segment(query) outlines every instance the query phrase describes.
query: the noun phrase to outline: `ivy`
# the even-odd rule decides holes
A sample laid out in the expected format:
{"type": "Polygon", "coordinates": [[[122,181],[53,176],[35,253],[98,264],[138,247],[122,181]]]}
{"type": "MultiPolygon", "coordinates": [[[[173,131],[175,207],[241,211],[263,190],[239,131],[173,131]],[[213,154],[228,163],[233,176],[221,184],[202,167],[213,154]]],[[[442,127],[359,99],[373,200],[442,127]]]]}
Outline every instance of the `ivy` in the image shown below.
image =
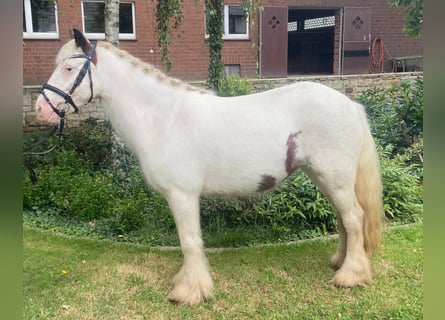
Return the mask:
{"type": "Polygon", "coordinates": [[[208,69],[208,86],[212,89],[218,92],[221,84],[221,80],[225,78],[223,60],[222,62],[223,36],[223,11],[224,5],[223,0],[206,0],[206,5],[208,9],[208,17],[206,20],[206,25],[209,36],[208,38],[209,54],[210,61],[208,69]]]}
{"type": "Polygon", "coordinates": [[[402,30],[409,36],[419,38],[421,33],[423,24],[423,0],[389,0],[389,5],[396,8],[401,7],[405,8],[403,10],[406,15],[405,20],[405,24],[402,30]]]}
{"type": "MultiPolygon", "coordinates": [[[[205,4],[206,4],[208,11],[208,15],[206,21],[206,29],[209,36],[207,41],[209,48],[209,55],[210,61],[208,69],[208,86],[216,92],[220,92],[223,85],[226,80],[226,76],[224,70],[224,66],[222,60],[223,38],[224,0],[206,0],[205,4]]],[[[256,22],[257,11],[262,9],[262,0],[241,0],[241,6],[243,7],[246,17],[249,17],[249,27],[256,30],[257,28],[256,22]]],[[[254,39],[252,42],[252,48],[254,52],[258,52],[254,39]]],[[[257,53],[255,55],[257,59],[257,53]]]]}
{"type": "MultiPolygon", "coordinates": [[[[225,78],[224,67],[222,60],[223,38],[223,20],[224,0],[204,0],[208,10],[208,15],[206,21],[206,29],[209,36],[207,40],[209,48],[209,55],[210,61],[208,69],[208,86],[218,93],[221,83],[225,78]]],[[[177,30],[180,26],[183,18],[182,8],[183,0],[158,0],[155,14],[157,23],[156,28],[158,43],[161,54],[161,62],[165,63],[167,71],[171,69],[172,62],[169,56],[169,49],[171,45],[171,29],[177,30]]],[[[249,17],[249,24],[251,29],[257,29],[256,21],[257,9],[262,10],[262,0],[241,0],[241,4],[245,11],[245,15],[249,17]]],[[[252,41],[252,48],[255,52],[256,46],[255,41],[252,41]]]]}
{"type": "MultiPolygon", "coordinates": [[[[254,35],[255,34],[259,34],[259,25],[256,23],[258,14],[264,12],[263,0],[241,0],[241,6],[244,8],[245,14],[249,19],[249,24],[250,34],[254,35]]],[[[252,37],[250,41],[251,41],[251,46],[254,58],[256,61],[256,68],[257,76],[259,76],[259,56],[258,37],[252,37]]]]}
{"type": "Polygon", "coordinates": [[[157,33],[158,45],[160,49],[161,55],[161,62],[165,63],[168,72],[171,68],[172,62],[169,56],[169,50],[171,43],[171,29],[177,30],[180,26],[182,22],[183,17],[182,8],[183,0],[158,0],[155,16],[156,16],[156,29],[157,33]]]}

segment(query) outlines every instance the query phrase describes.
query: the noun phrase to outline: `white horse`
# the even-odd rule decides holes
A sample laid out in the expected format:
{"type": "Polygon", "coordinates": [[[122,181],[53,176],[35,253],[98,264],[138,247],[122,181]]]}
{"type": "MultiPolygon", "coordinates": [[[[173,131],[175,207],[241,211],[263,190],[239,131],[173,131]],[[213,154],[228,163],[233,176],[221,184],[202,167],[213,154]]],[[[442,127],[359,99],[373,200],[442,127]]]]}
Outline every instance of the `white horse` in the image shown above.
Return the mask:
{"type": "Polygon", "coordinates": [[[169,301],[193,305],[213,296],[213,286],[207,259],[204,253],[200,227],[199,202],[200,194],[235,194],[263,191],[275,187],[299,167],[306,172],[329,200],[337,214],[339,234],[338,249],[331,259],[331,265],[337,270],[331,282],[337,287],[351,287],[371,282],[370,256],[380,245],[382,210],[382,189],[379,165],[375,147],[363,108],[339,92],[320,84],[303,82],[248,96],[222,98],[168,77],[150,65],[104,42],[90,43],[81,32],[74,30],[74,38],[62,47],[56,59],[57,67],[36,102],[36,110],[39,119],[49,122],[57,122],[70,103],[77,112],[77,105],[85,104],[94,97],[101,97],[105,110],[118,134],[124,138],[136,154],[147,182],[167,199],[176,224],[184,259],[182,268],[174,278],[169,301]]]}

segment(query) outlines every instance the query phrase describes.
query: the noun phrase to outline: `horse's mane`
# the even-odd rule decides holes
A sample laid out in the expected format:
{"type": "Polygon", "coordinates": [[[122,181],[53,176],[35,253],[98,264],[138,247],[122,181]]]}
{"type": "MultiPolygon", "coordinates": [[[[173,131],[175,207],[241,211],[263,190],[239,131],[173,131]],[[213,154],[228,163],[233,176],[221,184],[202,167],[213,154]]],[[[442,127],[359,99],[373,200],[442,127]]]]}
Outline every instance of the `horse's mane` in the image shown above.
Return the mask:
{"type": "MultiPolygon", "coordinates": [[[[157,78],[157,80],[161,82],[168,83],[175,87],[181,87],[189,91],[196,91],[202,93],[211,93],[204,89],[198,88],[190,85],[178,79],[170,77],[152,65],[143,61],[124,50],[118,48],[107,42],[99,41],[97,45],[99,47],[101,47],[111,52],[117,56],[131,63],[135,67],[141,70],[148,75],[151,75],[157,78]]],[[[55,60],[56,64],[58,64],[65,60],[70,56],[77,51],[77,47],[74,40],[71,40],[64,45],[59,51],[55,60]]]]}

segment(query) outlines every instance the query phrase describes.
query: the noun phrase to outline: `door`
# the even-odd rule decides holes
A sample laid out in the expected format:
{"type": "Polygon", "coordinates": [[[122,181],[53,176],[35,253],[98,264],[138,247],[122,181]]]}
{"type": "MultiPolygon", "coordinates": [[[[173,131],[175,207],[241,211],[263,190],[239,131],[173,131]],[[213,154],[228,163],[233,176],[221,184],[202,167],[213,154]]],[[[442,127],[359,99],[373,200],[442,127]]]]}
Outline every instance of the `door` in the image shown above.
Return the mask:
{"type": "Polygon", "coordinates": [[[371,22],[372,12],[371,8],[344,8],[343,49],[343,74],[358,74],[369,73],[370,52],[371,34],[371,22]]]}
{"type": "Polygon", "coordinates": [[[288,26],[288,7],[265,7],[261,17],[260,51],[260,70],[261,76],[266,78],[281,77],[286,77],[287,75],[288,26]]]}

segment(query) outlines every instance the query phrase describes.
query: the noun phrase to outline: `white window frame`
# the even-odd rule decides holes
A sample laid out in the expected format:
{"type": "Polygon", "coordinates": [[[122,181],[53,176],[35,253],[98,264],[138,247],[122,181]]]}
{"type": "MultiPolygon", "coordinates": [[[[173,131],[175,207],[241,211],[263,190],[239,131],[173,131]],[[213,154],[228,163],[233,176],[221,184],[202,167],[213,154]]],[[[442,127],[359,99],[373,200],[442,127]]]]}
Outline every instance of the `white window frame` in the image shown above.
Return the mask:
{"type": "Polygon", "coordinates": [[[23,39],[59,39],[58,15],[56,0],[54,2],[54,9],[56,32],[34,32],[28,30],[33,30],[32,18],[31,5],[31,0],[24,0],[23,4],[23,8],[25,15],[26,31],[23,32],[23,39]]]}
{"type": "MultiPolygon", "coordinates": [[[[97,3],[106,3],[103,1],[98,0],[94,1],[82,1],[81,3],[82,25],[83,31],[85,35],[88,39],[95,40],[104,40],[105,38],[105,33],[90,33],[86,32],[85,28],[84,9],[84,3],[88,2],[97,3]]],[[[133,33],[119,33],[119,40],[136,40],[136,32],[135,11],[135,6],[134,1],[120,1],[120,3],[127,3],[131,4],[132,8],[133,33]]]]}
{"type": "MultiPolygon", "coordinates": [[[[244,34],[230,34],[229,31],[229,7],[241,7],[241,5],[237,4],[224,4],[224,19],[223,23],[224,23],[223,35],[222,39],[225,40],[249,40],[249,18],[247,15],[246,20],[246,33],[244,34]]],[[[209,36],[205,30],[205,38],[207,39],[209,36]]],[[[204,15],[205,23],[206,21],[206,11],[208,10],[205,10],[204,15]]],[[[206,30],[206,22],[205,24],[205,28],[206,30]]]]}
{"type": "Polygon", "coordinates": [[[224,7],[224,31],[223,40],[248,40],[249,38],[249,18],[250,17],[246,16],[246,33],[244,34],[230,34],[229,31],[229,7],[233,7],[237,6],[238,7],[242,7],[238,4],[225,4],[224,7]]]}

